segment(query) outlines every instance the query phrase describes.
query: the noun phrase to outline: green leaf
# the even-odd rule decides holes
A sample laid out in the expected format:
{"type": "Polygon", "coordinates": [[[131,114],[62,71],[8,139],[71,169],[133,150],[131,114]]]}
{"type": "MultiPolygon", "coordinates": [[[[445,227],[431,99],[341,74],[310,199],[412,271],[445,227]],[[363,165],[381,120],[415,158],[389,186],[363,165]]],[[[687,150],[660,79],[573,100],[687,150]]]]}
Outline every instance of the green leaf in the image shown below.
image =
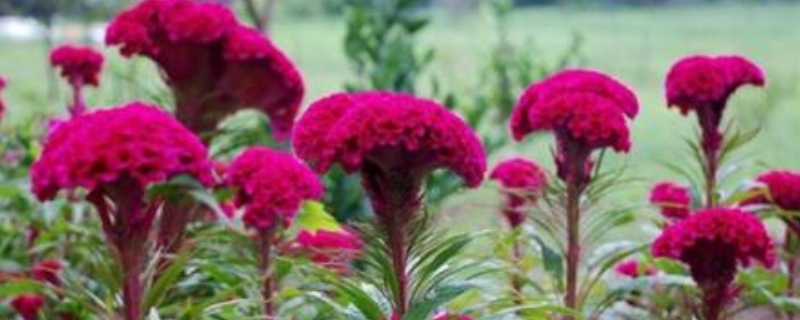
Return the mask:
{"type": "Polygon", "coordinates": [[[337,222],[335,218],[326,211],[322,203],[314,201],[306,201],[301,211],[297,216],[295,222],[296,226],[303,230],[307,230],[313,232],[320,230],[337,231],[342,229],[341,225],[337,222]]]}
{"type": "Polygon", "coordinates": [[[0,297],[5,297],[16,296],[21,294],[32,293],[40,293],[43,289],[43,285],[39,282],[34,280],[28,279],[16,279],[18,280],[13,280],[0,284],[0,297]]]}
{"type": "Polygon", "coordinates": [[[428,320],[434,311],[441,306],[454,299],[473,287],[472,286],[466,285],[451,285],[449,286],[442,286],[435,289],[431,296],[412,304],[410,310],[401,320],[428,320]]]}
{"type": "Polygon", "coordinates": [[[562,278],[564,277],[564,258],[555,250],[550,247],[539,237],[535,235],[534,239],[538,244],[540,248],[542,258],[544,265],[546,271],[554,276],[560,283],[562,278]]]}

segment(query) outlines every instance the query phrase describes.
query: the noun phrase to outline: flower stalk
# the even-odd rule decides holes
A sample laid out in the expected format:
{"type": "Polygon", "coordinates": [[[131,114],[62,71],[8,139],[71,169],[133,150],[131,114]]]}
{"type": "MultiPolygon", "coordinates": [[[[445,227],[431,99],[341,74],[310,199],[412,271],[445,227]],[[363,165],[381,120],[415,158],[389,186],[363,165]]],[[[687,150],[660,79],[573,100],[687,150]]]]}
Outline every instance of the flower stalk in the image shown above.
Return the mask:
{"type": "Polygon", "coordinates": [[[275,294],[277,290],[277,284],[273,262],[274,256],[274,247],[276,233],[274,227],[258,235],[259,264],[259,268],[263,277],[262,284],[262,296],[263,304],[262,308],[263,314],[267,320],[277,319],[277,311],[275,303],[275,294]]]}

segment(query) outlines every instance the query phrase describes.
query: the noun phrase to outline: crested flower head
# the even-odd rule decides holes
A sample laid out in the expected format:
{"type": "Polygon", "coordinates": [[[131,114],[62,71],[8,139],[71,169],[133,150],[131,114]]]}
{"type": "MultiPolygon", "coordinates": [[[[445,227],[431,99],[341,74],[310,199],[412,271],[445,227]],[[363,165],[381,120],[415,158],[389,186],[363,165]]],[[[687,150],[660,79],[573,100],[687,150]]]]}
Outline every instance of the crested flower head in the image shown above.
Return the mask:
{"type": "Polygon", "coordinates": [[[309,253],[311,260],[324,267],[329,268],[341,273],[346,273],[348,269],[347,264],[351,261],[359,256],[364,245],[360,237],[354,232],[346,228],[334,231],[324,230],[319,230],[314,232],[302,230],[297,237],[296,242],[303,251],[309,253]]]}
{"type": "Polygon", "coordinates": [[[640,261],[631,259],[632,260],[626,260],[617,264],[614,270],[617,274],[631,278],[637,278],[645,276],[651,276],[655,275],[657,271],[653,265],[641,262],[640,261]]]}
{"type": "Polygon", "coordinates": [[[150,58],[162,69],[167,82],[176,98],[178,118],[195,131],[207,131],[213,129],[222,118],[238,110],[249,107],[255,107],[268,115],[278,138],[286,137],[291,129],[304,93],[303,81],[295,66],[272,42],[257,31],[240,24],[228,8],[218,3],[186,0],[145,0],[115,17],[108,28],[105,42],[109,45],[119,45],[124,56],[141,55],[150,58]]]}
{"type": "Polygon", "coordinates": [[[62,76],[72,84],[78,86],[86,85],[99,86],[99,77],[104,59],[102,54],[92,48],[68,45],[64,45],[54,49],[50,54],[50,62],[52,66],[60,69],[62,76]]]}
{"type": "Polygon", "coordinates": [[[668,73],[666,83],[668,105],[678,107],[684,115],[692,111],[700,112],[704,109],[724,108],[729,96],[742,86],[747,85],[764,86],[765,78],[763,71],[756,65],[743,57],[735,56],[722,56],[718,57],[700,56],[689,56],[677,62],[668,73]]]}
{"type": "Polygon", "coordinates": [[[91,191],[99,187],[114,185],[118,183],[131,184],[141,190],[152,184],[163,182],[177,175],[190,175],[205,185],[213,184],[212,165],[206,148],[199,139],[170,115],[152,105],[135,102],[113,109],[101,110],[79,116],[61,125],[47,137],[41,157],[33,164],[31,176],[34,192],[40,200],[48,200],[54,198],[59,190],[70,190],[83,188],[91,191]]]}
{"type": "Polygon", "coordinates": [[[775,263],[775,254],[772,240],[762,222],[754,214],[731,208],[714,208],[698,212],[667,227],[655,241],[652,247],[653,256],[682,261],[690,267],[691,273],[696,282],[702,286],[711,283],[730,283],[735,276],[738,266],[748,266],[755,261],[769,267],[775,263]]]}
{"type": "MultiPolygon", "coordinates": [[[[298,122],[293,138],[293,142],[299,156],[307,161],[318,171],[325,172],[334,164],[338,163],[348,172],[362,172],[365,187],[368,192],[376,192],[380,188],[376,183],[415,198],[423,180],[434,169],[446,168],[456,173],[471,187],[477,186],[482,180],[486,167],[485,153],[477,136],[464,121],[436,102],[408,95],[383,92],[365,92],[361,93],[340,93],[315,102],[298,122]]],[[[384,189],[380,195],[372,194],[382,199],[394,193],[384,189]]]]}
{"type": "Polygon", "coordinates": [[[670,182],[666,181],[655,184],[650,193],[650,203],[660,208],[662,216],[672,219],[682,219],[688,217],[690,214],[690,208],[692,199],[690,190],[683,186],[670,182]]]}
{"type": "Polygon", "coordinates": [[[533,202],[547,185],[547,177],[544,171],[535,163],[529,160],[521,158],[514,158],[502,162],[497,165],[490,175],[490,179],[498,181],[507,197],[507,202],[503,212],[512,228],[520,225],[524,219],[524,214],[518,209],[528,201],[533,202]]]}
{"type": "Polygon", "coordinates": [[[784,210],[796,211],[800,211],[800,173],[786,170],[774,170],[761,175],[757,177],[757,181],[765,185],[767,189],[767,195],[758,199],[753,202],[767,203],[771,203],[784,210]]]}
{"type": "Polygon", "coordinates": [[[18,296],[11,301],[11,307],[25,320],[34,320],[38,319],[39,313],[44,305],[45,301],[43,297],[39,295],[35,294],[23,294],[18,296]]]}
{"type": "Polygon", "coordinates": [[[628,119],[634,118],[638,112],[638,102],[633,92],[621,83],[599,72],[586,70],[565,70],[529,87],[520,99],[512,114],[510,126],[515,139],[521,140],[528,134],[539,131],[551,131],[555,133],[557,142],[556,160],[558,165],[558,176],[563,179],[584,182],[589,179],[586,172],[591,166],[590,155],[595,149],[611,148],[618,152],[628,152],[631,146],[628,119]]]}
{"type": "Polygon", "coordinates": [[[296,158],[291,155],[272,150],[264,147],[253,147],[248,149],[234,160],[228,170],[226,179],[229,185],[238,188],[234,203],[240,207],[246,207],[243,218],[245,225],[258,230],[268,230],[280,223],[284,226],[288,226],[304,201],[321,198],[323,187],[319,179],[312,171],[296,158]]]}

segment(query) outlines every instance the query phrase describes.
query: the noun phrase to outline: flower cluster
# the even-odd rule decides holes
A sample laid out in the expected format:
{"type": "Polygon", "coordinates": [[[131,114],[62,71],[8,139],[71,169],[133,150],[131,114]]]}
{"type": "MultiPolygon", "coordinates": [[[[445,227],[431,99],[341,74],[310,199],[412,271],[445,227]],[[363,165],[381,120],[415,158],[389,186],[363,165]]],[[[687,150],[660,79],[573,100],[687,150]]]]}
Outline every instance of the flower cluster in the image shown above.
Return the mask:
{"type": "Polygon", "coordinates": [[[135,102],[118,108],[98,111],[79,116],[59,126],[46,139],[42,156],[33,164],[31,176],[34,192],[40,200],[48,200],[54,198],[60,189],[71,190],[81,187],[91,191],[97,187],[125,180],[131,181],[139,188],[143,189],[153,183],[163,182],[177,175],[189,174],[205,185],[213,184],[212,167],[207,150],[198,138],[168,114],[151,105],[135,102]]]}
{"type": "Polygon", "coordinates": [[[50,55],[50,62],[53,67],[61,69],[61,75],[72,84],[79,87],[84,85],[99,86],[99,77],[104,59],[102,54],[91,48],[68,45],[64,45],[53,50],[50,55]]]}
{"type": "Polygon", "coordinates": [[[264,231],[274,228],[278,223],[287,227],[305,200],[318,199],[322,196],[323,187],[318,177],[308,168],[295,157],[263,147],[254,147],[248,149],[234,160],[228,169],[226,180],[229,185],[238,188],[234,201],[237,206],[246,208],[243,218],[245,225],[258,230],[264,231]]]}
{"type": "Polygon", "coordinates": [[[320,171],[325,172],[335,163],[341,164],[347,172],[353,172],[375,169],[379,171],[398,175],[418,183],[430,172],[441,167],[449,168],[462,177],[467,185],[474,187],[481,183],[486,167],[486,159],[481,143],[466,123],[436,102],[407,95],[383,92],[340,93],[315,102],[298,122],[293,141],[298,155],[320,171]]]}
{"type": "Polygon", "coordinates": [[[679,260],[689,265],[693,278],[700,284],[718,280],[731,281],[735,275],[738,265],[749,266],[752,261],[757,261],[766,266],[771,266],[775,261],[775,255],[773,243],[764,225],[756,216],[738,209],[726,208],[714,208],[700,211],[667,227],[652,245],[652,252],[654,256],[679,260]]]}
{"type": "Polygon", "coordinates": [[[344,228],[336,231],[322,230],[318,230],[314,232],[302,230],[297,237],[296,242],[302,251],[308,253],[311,260],[324,267],[329,268],[340,273],[346,273],[348,269],[347,264],[354,259],[358,258],[364,245],[360,237],[354,232],[348,229],[344,228]]]}
{"type": "Polygon", "coordinates": [[[156,62],[162,70],[176,98],[178,118],[196,132],[212,130],[219,120],[237,110],[248,107],[257,107],[268,115],[279,138],[287,135],[291,129],[304,93],[303,81],[295,66],[272,42],[255,30],[238,23],[233,13],[223,5],[211,2],[197,2],[189,0],[146,0],[119,14],[109,25],[106,36],[106,44],[120,46],[124,56],[140,55],[145,56],[156,62]]]}
{"type": "Polygon", "coordinates": [[[708,108],[724,108],[728,98],[733,93],[741,86],[746,85],[764,86],[765,78],[763,71],[755,64],[742,57],[736,56],[722,56],[718,57],[700,56],[689,56],[676,63],[668,73],[666,83],[668,105],[678,107],[684,115],[691,111],[700,112],[708,108]]]}
{"type": "Polygon", "coordinates": [[[683,186],[668,181],[658,183],[651,189],[650,196],[650,203],[660,208],[663,216],[670,219],[675,219],[677,220],[686,218],[691,214],[690,210],[692,198],[690,190],[683,186]]]}
{"type": "Polygon", "coordinates": [[[553,130],[562,140],[579,143],[591,149],[611,147],[618,151],[628,151],[630,147],[629,134],[625,118],[634,118],[638,112],[638,103],[636,97],[627,87],[608,76],[598,72],[587,70],[565,70],[529,87],[519,101],[512,115],[511,128],[515,139],[522,140],[527,134],[542,130],[553,130]]]}
{"type": "Polygon", "coordinates": [[[626,260],[616,265],[614,270],[617,274],[631,278],[637,278],[645,276],[653,276],[658,272],[652,264],[645,263],[635,260],[626,260]]]}
{"type": "Polygon", "coordinates": [[[800,173],[786,170],[774,170],[761,175],[756,178],[757,182],[764,184],[767,189],[767,195],[751,201],[751,202],[768,203],[773,204],[784,210],[795,211],[800,211],[800,173]]]}
{"type": "Polygon", "coordinates": [[[524,219],[524,215],[519,211],[519,207],[525,204],[526,200],[535,200],[536,196],[541,193],[548,183],[546,174],[536,163],[522,158],[514,158],[499,163],[491,173],[490,178],[499,182],[507,196],[507,203],[504,212],[511,226],[515,227],[520,225],[524,219]]]}
{"type": "Polygon", "coordinates": [[[632,91],[619,82],[599,72],[587,70],[565,70],[529,87],[520,99],[512,114],[510,125],[514,139],[521,140],[530,133],[545,130],[553,131],[556,135],[558,151],[556,157],[559,177],[566,180],[585,182],[592,162],[587,159],[593,150],[604,148],[612,148],[619,152],[627,152],[631,145],[627,120],[636,117],[639,108],[638,102],[632,91]]]}
{"type": "MultiPolygon", "coordinates": [[[[30,267],[27,273],[6,273],[0,272],[0,283],[7,280],[28,278],[43,283],[50,284],[57,287],[61,285],[61,279],[59,274],[62,268],[62,264],[58,261],[48,259],[30,267]]],[[[39,312],[44,307],[45,301],[45,297],[39,294],[33,293],[26,293],[14,297],[11,301],[11,306],[24,320],[33,320],[38,319],[39,312]]],[[[67,315],[70,313],[66,312],[62,315],[67,315]]]]}

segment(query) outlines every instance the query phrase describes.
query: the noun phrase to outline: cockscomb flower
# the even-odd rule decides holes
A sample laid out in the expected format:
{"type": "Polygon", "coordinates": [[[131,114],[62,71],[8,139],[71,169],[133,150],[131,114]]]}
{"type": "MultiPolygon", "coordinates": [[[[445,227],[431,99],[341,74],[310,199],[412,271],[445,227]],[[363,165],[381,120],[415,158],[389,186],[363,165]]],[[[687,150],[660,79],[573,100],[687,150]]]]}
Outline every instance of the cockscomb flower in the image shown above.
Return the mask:
{"type": "Polygon", "coordinates": [[[151,105],[135,102],[114,109],[100,110],[80,115],[57,127],[46,139],[41,157],[32,165],[31,176],[34,194],[42,201],[54,198],[60,190],[75,191],[82,189],[88,191],[86,198],[96,208],[107,240],[117,253],[118,262],[122,267],[123,285],[122,289],[123,307],[128,319],[140,319],[144,290],[143,275],[154,223],[164,200],[159,197],[148,199],[145,193],[149,186],[167,181],[171,178],[181,175],[191,176],[207,187],[213,184],[212,165],[206,148],[197,136],[168,114],[151,105]]]}
{"type": "Polygon", "coordinates": [[[524,214],[518,209],[528,201],[534,201],[547,185],[547,177],[544,171],[535,163],[529,160],[521,158],[514,158],[502,162],[497,165],[490,175],[490,179],[498,181],[507,197],[507,202],[503,212],[512,228],[520,225],[524,219],[524,214]]]}
{"type": "Polygon", "coordinates": [[[213,184],[212,165],[206,148],[198,138],[168,114],[151,105],[135,102],[118,108],[98,111],[79,116],[59,126],[46,140],[42,154],[32,167],[32,180],[34,192],[40,200],[51,200],[59,190],[71,190],[82,188],[91,191],[106,192],[118,187],[134,186],[138,189],[143,189],[154,183],[164,182],[177,175],[190,175],[206,185],[213,184]]]}
{"type": "Polygon", "coordinates": [[[630,134],[627,121],[637,115],[639,107],[636,97],[627,87],[610,77],[596,71],[582,70],[565,70],[529,87],[520,99],[512,114],[510,126],[515,140],[522,140],[526,135],[539,131],[551,131],[555,133],[557,141],[556,159],[559,177],[565,180],[587,181],[591,166],[590,153],[596,149],[611,148],[619,152],[627,152],[630,148],[630,134]]]}
{"type": "Polygon", "coordinates": [[[763,174],[757,177],[756,181],[765,185],[767,194],[751,201],[755,202],[772,204],[784,210],[791,211],[800,211],[800,173],[787,170],[775,170],[763,174]]]}
{"type": "Polygon", "coordinates": [[[703,293],[703,311],[707,319],[715,320],[735,295],[736,290],[731,285],[740,266],[748,267],[753,262],[758,262],[770,268],[776,261],[773,242],[762,222],[754,215],[739,209],[729,208],[714,208],[698,212],[667,227],[652,245],[652,252],[655,257],[668,258],[681,261],[689,266],[691,275],[703,293]]]}
{"type": "Polygon", "coordinates": [[[364,244],[360,237],[354,232],[346,228],[334,231],[324,230],[318,230],[314,232],[303,230],[297,236],[296,242],[302,252],[309,254],[310,259],[321,266],[328,268],[340,273],[347,273],[349,263],[360,256],[364,244]]]}
{"type": "Polygon", "coordinates": [[[410,280],[407,266],[409,261],[408,251],[411,223],[415,218],[422,201],[422,186],[426,177],[436,169],[445,168],[454,172],[465,181],[467,186],[474,187],[481,183],[486,169],[486,156],[479,139],[464,121],[436,102],[408,95],[385,92],[364,92],[360,93],[338,93],[313,103],[297,124],[293,137],[296,153],[320,172],[327,172],[333,164],[339,164],[349,173],[360,173],[363,186],[377,216],[377,223],[386,240],[396,282],[393,297],[393,307],[399,317],[404,316],[409,307],[410,280]]]}
{"type": "Polygon", "coordinates": [[[322,185],[318,177],[298,159],[290,155],[269,149],[265,147],[254,147],[248,149],[234,160],[228,169],[227,178],[228,184],[238,189],[234,200],[236,205],[246,209],[243,218],[245,225],[261,231],[268,230],[279,224],[285,227],[289,225],[305,200],[319,199],[322,195],[322,185]]]}
{"type": "Polygon", "coordinates": [[[649,199],[650,203],[661,209],[662,216],[671,219],[681,219],[689,217],[692,198],[690,190],[683,186],[670,182],[666,181],[658,183],[651,189],[649,199]]]}
{"type": "Polygon", "coordinates": [[[645,276],[651,276],[655,275],[657,271],[653,265],[641,262],[637,260],[627,260],[620,263],[615,266],[614,270],[617,274],[631,278],[637,278],[645,276]]]}
{"type": "Polygon", "coordinates": [[[39,295],[35,294],[25,294],[18,296],[11,301],[11,305],[14,310],[25,320],[34,320],[38,319],[39,312],[43,308],[45,301],[43,297],[39,295]]]}
{"type": "Polygon", "coordinates": [[[87,107],[83,97],[83,87],[88,85],[97,87],[99,84],[99,77],[104,59],[103,55],[90,47],[83,47],[68,45],[64,45],[54,49],[50,55],[50,62],[53,67],[61,70],[61,74],[67,81],[71,85],[73,97],[73,101],[70,106],[69,109],[72,116],[80,115],[86,111],[87,107]]]}
{"type": "Polygon", "coordinates": [[[763,86],[765,82],[765,76],[762,70],[754,63],[740,56],[724,56],[714,57],[698,55],[684,58],[676,63],[668,73],[666,81],[666,98],[669,106],[679,108],[684,116],[691,111],[696,112],[703,132],[703,147],[715,153],[721,146],[723,138],[719,128],[728,99],[739,87],[746,85],[763,86]]]}
{"type": "MultiPolygon", "coordinates": [[[[339,93],[315,102],[298,122],[293,141],[298,154],[320,172],[326,172],[333,164],[338,163],[349,173],[360,172],[364,175],[364,183],[368,191],[381,193],[388,197],[390,190],[376,190],[381,187],[411,188],[402,191],[418,191],[424,178],[435,169],[447,168],[455,172],[471,187],[477,186],[482,180],[486,167],[486,159],[481,143],[465,122],[434,101],[414,97],[410,95],[384,92],[366,92],[362,93],[339,93]],[[403,184],[374,185],[386,180],[402,180],[403,184]]],[[[416,192],[410,195],[416,197],[416,192]]]]}
{"type": "Polygon", "coordinates": [[[303,81],[295,66],[272,42],[257,31],[240,24],[228,8],[218,3],[186,0],[146,0],[121,13],[112,21],[107,30],[106,44],[120,46],[123,56],[141,55],[152,59],[162,70],[166,81],[176,98],[178,118],[196,132],[205,132],[213,129],[222,118],[240,109],[254,107],[266,113],[270,118],[277,138],[286,137],[292,128],[294,119],[299,109],[304,92],[303,81]]]}
{"type": "Polygon", "coordinates": [[[99,86],[99,77],[104,59],[102,54],[89,47],[84,47],[68,45],[64,45],[54,49],[50,55],[50,62],[52,66],[61,70],[61,75],[72,84],[79,86],[88,85],[95,86],[99,86]]]}

